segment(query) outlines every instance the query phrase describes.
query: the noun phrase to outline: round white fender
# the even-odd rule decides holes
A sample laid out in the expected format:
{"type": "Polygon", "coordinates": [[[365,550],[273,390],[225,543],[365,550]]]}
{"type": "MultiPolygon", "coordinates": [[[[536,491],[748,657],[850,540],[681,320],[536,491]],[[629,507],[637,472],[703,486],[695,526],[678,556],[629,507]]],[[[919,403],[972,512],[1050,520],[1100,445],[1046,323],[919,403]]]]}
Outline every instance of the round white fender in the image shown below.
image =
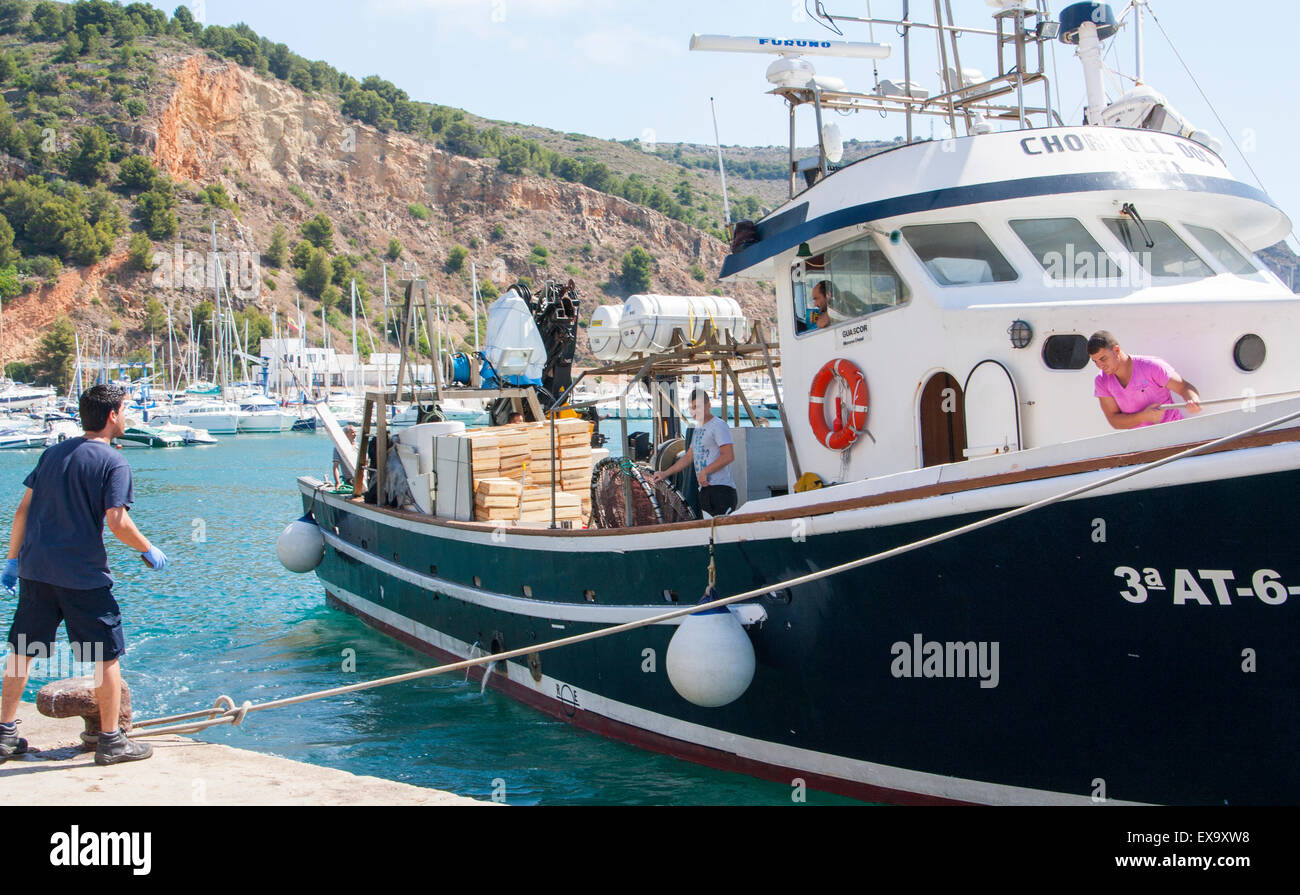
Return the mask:
{"type": "Polygon", "coordinates": [[[671,639],[666,655],[667,674],[674,689],[687,701],[703,707],[720,707],[735,701],[748,689],[755,673],[756,661],[753,646],[742,625],[727,608],[718,608],[685,617],[671,639]]]}
{"type": "Polygon", "coordinates": [[[300,573],[310,572],[316,568],[323,559],[325,542],[320,530],[309,513],[287,525],[278,538],[276,547],[279,560],[289,571],[300,573]]]}

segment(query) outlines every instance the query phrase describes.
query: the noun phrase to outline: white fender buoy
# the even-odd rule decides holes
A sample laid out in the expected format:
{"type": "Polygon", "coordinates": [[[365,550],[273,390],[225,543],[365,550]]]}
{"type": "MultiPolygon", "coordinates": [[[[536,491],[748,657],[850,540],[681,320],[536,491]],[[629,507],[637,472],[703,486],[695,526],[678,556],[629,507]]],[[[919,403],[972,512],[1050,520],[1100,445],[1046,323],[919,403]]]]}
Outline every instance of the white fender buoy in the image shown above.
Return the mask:
{"type": "Polygon", "coordinates": [[[276,548],[279,560],[290,571],[297,573],[309,572],[315,569],[323,559],[325,542],[324,538],[313,517],[308,513],[288,525],[278,537],[276,548]]]}
{"type": "Polygon", "coordinates": [[[671,638],[666,655],[667,674],[674,689],[687,701],[702,707],[720,707],[735,701],[748,689],[755,673],[756,661],[752,644],[742,625],[729,610],[724,607],[705,611],[686,617],[671,638]]]}

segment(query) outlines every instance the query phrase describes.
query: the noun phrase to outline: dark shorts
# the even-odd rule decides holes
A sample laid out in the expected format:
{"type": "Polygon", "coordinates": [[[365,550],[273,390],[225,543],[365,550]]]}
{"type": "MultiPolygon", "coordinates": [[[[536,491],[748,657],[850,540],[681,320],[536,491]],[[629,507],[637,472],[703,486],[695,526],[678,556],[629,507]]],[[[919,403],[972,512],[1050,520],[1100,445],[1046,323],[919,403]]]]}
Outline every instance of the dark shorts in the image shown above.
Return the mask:
{"type": "Polygon", "coordinates": [[[699,493],[699,502],[701,510],[709,515],[716,516],[726,515],[735,509],[737,504],[737,492],[735,488],[728,486],[709,486],[702,489],[699,493]]]}
{"type": "Polygon", "coordinates": [[[126,652],[120,610],[110,587],[85,590],[65,588],[30,579],[21,579],[20,595],[8,639],[11,649],[34,658],[53,656],[58,627],[61,622],[66,623],[68,638],[79,661],[112,660],[126,652]]]}

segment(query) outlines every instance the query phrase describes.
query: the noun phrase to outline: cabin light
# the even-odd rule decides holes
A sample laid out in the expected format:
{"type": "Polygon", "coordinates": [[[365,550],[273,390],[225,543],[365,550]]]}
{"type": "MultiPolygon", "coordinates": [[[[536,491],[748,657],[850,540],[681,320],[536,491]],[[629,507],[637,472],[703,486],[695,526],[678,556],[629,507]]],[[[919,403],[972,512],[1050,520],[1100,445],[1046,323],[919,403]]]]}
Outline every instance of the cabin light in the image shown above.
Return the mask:
{"type": "Polygon", "coordinates": [[[1026,321],[1020,320],[1015,320],[1008,329],[1008,333],[1010,337],[1013,348],[1018,349],[1022,349],[1028,346],[1032,339],[1032,328],[1026,321]]]}
{"type": "Polygon", "coordinates": [[[797,257],[804,258],[811,257],[812,253],[809,244],[806,242],[801,242],[797,251],[797,257]]]}

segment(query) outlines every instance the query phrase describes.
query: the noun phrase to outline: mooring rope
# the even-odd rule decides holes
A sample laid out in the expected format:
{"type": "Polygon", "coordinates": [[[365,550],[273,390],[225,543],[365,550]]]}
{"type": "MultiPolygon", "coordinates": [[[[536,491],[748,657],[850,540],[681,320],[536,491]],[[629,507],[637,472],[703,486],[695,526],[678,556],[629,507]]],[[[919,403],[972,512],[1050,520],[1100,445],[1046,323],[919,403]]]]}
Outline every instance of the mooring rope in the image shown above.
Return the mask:
{"type": "MultiPolygon", "coordinates": [[[[1246,406],[1250,406],[1262,401],[1300,395],[1300,388],[1291,390],[1261,394],[1253,394],[1197,401],[1197,405],[1203,407],[1236,403],[1246,406]]],[[[1171,409],[1181,409],[1185,407],[1186,403],[1168,403],[1160,405],[1158,409],[1166,410],[1171,409]]]]}
{"type": "Polygon", "coordinates": [[[1191,447],[1168,456],[971,523],[835,566],[729,596],[668,611],[641,619],[529,646],[368,681],[260,703],[245,702],[237,706],[229,696],[221,695],[212,708],[133,723],[131,733],[134,738],[195,732],[222,724],[240,725],[248,714],[439,675],[556,649],[631,631],[824,579],[927,547],[1016,518],[1231,443],[1300,418],[1299,410],[1264,423],[1191,447]],[[196,718],[206,718],[201,721],[182,723],[196,718]]]}

